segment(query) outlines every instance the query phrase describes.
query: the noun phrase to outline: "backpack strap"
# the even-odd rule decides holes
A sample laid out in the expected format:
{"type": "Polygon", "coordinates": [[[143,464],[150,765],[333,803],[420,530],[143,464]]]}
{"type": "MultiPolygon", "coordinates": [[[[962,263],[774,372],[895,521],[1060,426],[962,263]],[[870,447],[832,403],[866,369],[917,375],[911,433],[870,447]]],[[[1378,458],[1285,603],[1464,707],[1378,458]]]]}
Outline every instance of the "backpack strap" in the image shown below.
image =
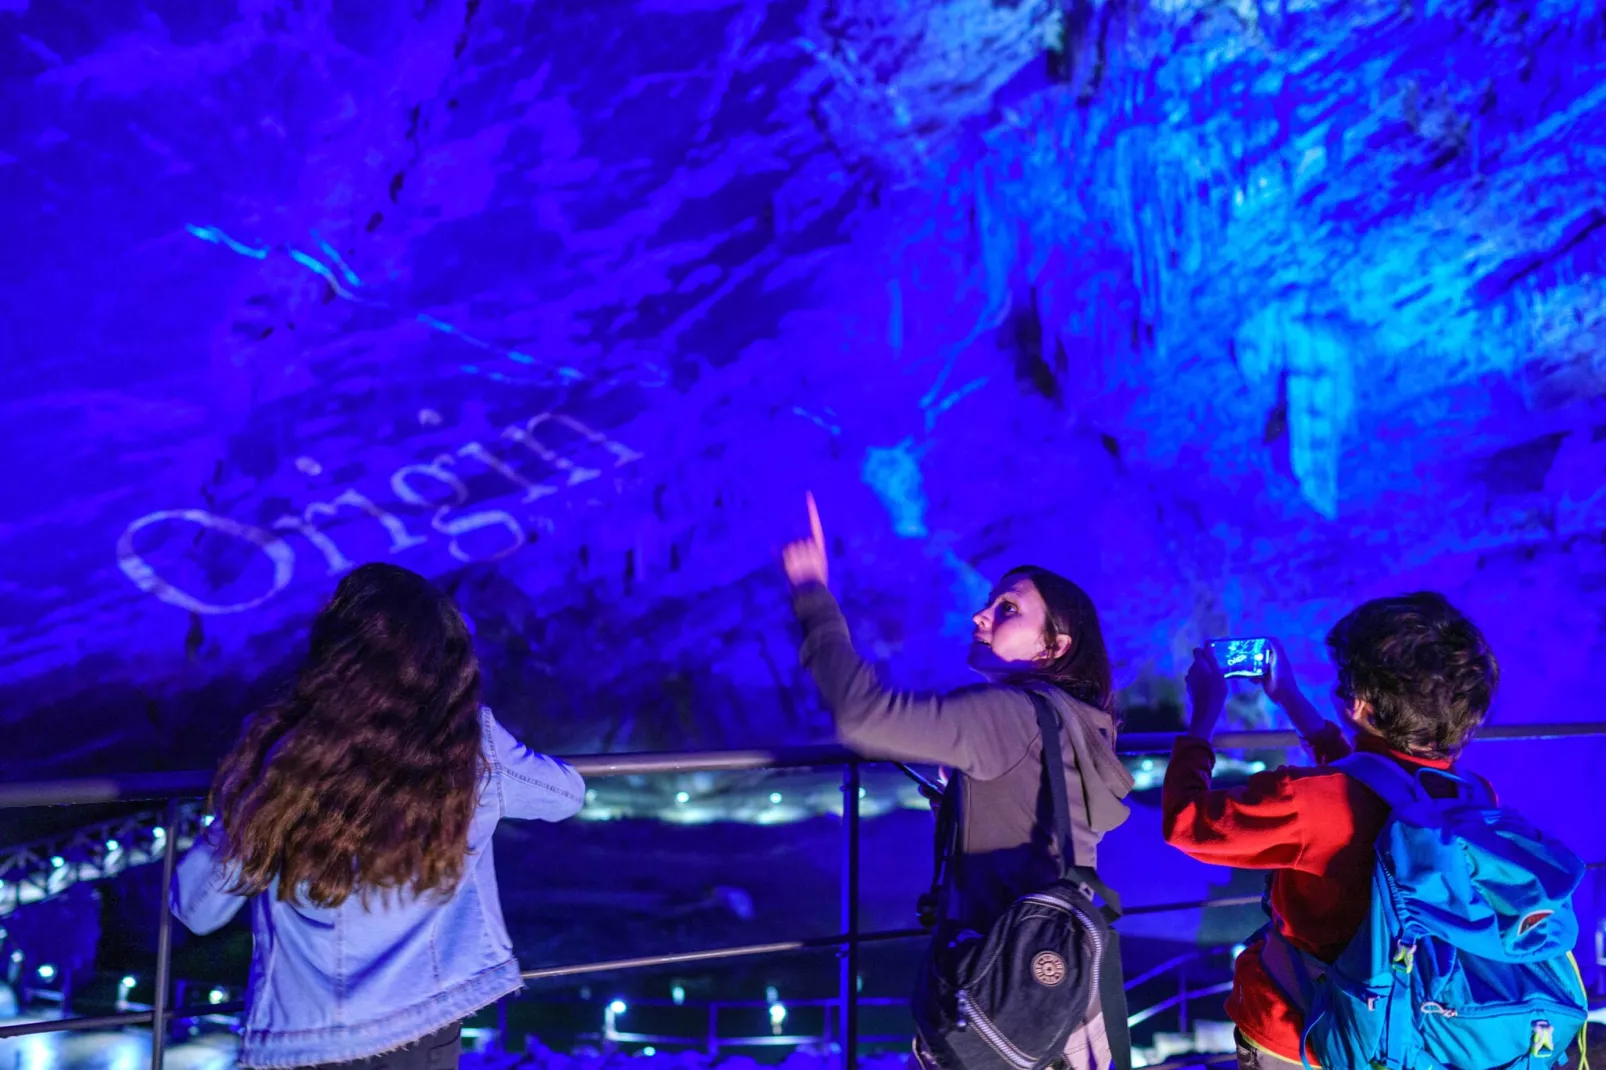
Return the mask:
{"type": "Polygon", "coordinates": [[[1458,797],[1465,801],[1491,807],[1496,804],[1492,788],[1480,777],[1463,775],[1453,770],[1422,766],[1412,773],[1382,755],[1358,751],[1330,765],[1361,782],[1376,793],[1394,810],[1432,798],[1425,788],[1424,778],[1433,777],[1448,781],[1455,785],[1458,797]]]}
{"type": "Polygon", "coordinates": [[[1035,690],[1027,689],[1027,694],[1034,705],[1038,727],[1042,740],[1042,756],[1051,797],[1056,843],[1059,850],[1063,875],[1070,875],[1074,869],[1083,865],[1085,857],[1076,850],[1070,806],[1068,786],[1065,779],[1060,736],[1060,720],[1046,698],[1035,690]]]}
{"type": "Polygon", "coordinates": [[[1043,744],[1042,755],[1050,791],[1058,847],[1064,876],[1076,879],[1089,886],[1104,901],[1106,918],[1112,922],[1122,916],[1121,898],[1102,881],[1094,868],[1086,863],[1086,855],[1076,850],[1068,788],[1065,776],[1059,717],[1042,694],[1029,688],[1025,690],[1033,703],[1043,744]]]}
{"type": "Polygon", "coordinates": [[[1417,779],[1393,761],[1381,755],[1364,752],[1357,752],[1330,764],[1329,768],[1337,769],[1368,787],[1393,809],[1399,809],[1428,798],[1417,779]]]}
{"type": "MultiPolygon", "coordinates": [[[[1102,912],[1107,922],[1115,922],[1122,914],[1120,897],[1102,881],[1093,867],[1082,864],[1085,857],[1076,851],[1060,734],[1060,718],[1043,695],[1028,687],[1026,692],[1035,707],[1042,744],[1042,756],[1050,791],[1057,840],[1064,877],[1079,881],[1103,900],[1102,912]]],[[[1115,1070],[1132,1070],[1132,1059],[1129,1021],[1118,935],[1111,927],[1100,965],[1098,999],[1115,1070]]]]}
{"type": "Polygon", "coordinates": [[[1312,1070],[1308,1040],[1317,1019],[1312,1016],[1318,983],[1329,970],[1329,965],[1295,945],[1281,932],[1274,917],[1257,935],[1261,936],[1260,961],[1265,973],[1283,993],[1305,1021],[1300,1043],[1300,1065],[1306,1070],[1312,1070]]]}
{"type": "Polygon", "coordinates": [[[1293,944],[1273,921],[1261,929],[1259,934],[1264,941],[1260,949],[1260,960],[1264,971],[1288,999],[1295,1009],[1304,1014],[1309,1012],[1314,1001],[1316,983],[1328,970],[1328,965],[1293,944]]]}
{"type": "MultiPolygon", "coordinates": [[[[1320,1015],[1313,1015],[1318,984],[1330,968],[1328,964],[1293,944],[1280,930],[1278,916],[1271,903],[1273,873],[1268,873],[1262,903],[1269,920],[1257,935],[1261,937],[1260,963],[1265,973],[1305,1020],[1301,1036],[1299,1065],[1305,1070],[1312,1070],[1308,1042],[1320,1015]]],[[[1380,755],[1364,752],[1356,752],[1328,765],[1363,784],[1374,792],[1392,809],[1404,808],[1427,796],[1416,778],[1392,761],[1380,755]]],[[[1396,1032],[1395,1009],[1411,1007],[1407,999],[1391,999],[1384,1034],[1385,1049],[1396,1032]]],[[[1375,1070],[1399,1070],[1398,1064],[1385,1058],[1373,1064],[1375,1070]]]]}

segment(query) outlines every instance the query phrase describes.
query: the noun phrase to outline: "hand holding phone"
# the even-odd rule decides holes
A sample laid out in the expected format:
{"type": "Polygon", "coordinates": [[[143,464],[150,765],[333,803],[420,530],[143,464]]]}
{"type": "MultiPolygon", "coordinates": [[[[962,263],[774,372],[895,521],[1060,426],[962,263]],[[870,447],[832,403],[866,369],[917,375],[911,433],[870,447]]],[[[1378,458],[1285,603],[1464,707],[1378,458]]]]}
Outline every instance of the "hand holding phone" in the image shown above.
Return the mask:
{"type": "Polygon", "coordinates": [[[1210,640],[1207,645],[1224,677],[1269,678],[1273,663],[1273,641],[1266,638],[1225,638],[1210,640]]]}
{"type": "Polygon", "coordinates": [[[1310,740],[1330,723],[1310,702],[1301,691],[1293,666],[1281,644],[1273,638],[1271,644],[1271,659],[1268,673],[1261,681],[1268,697],[1283,708],[1296,728],[1305,739],[1310,740]]]}
{"type": "Polygon", "coordinates": [[[1186,676],[1186,684],[1192,710],[1187,734],[1206,741],[1210,739],[1224,708],[1228,687],[1213,652],[1208,644],[1194,650],[1194,658],[1186,676]]]}

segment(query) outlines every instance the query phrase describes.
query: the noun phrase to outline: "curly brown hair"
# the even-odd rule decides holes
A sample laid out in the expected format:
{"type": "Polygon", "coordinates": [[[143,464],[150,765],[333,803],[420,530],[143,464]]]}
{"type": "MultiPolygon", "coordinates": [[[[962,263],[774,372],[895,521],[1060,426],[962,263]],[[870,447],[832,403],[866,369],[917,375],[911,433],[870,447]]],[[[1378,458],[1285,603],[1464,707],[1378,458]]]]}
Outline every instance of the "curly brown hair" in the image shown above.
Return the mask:
{"type": "Polygon", "coordinates": [[[1026,675],[1049,682],[1081,702],[1112,714],[1116,711],[1112,671],[1098,614],[1093,600],[1081,587],[1057,573],[1037,565],[1021,565],[1009,570],[1004,579],[1019,575],[1029,578],[1046,604],[1044,643],[1052,651],[1058,637],[1063,636],[1071,640],[1067,651],[1026,675]]]}
{"type": "Polygon", "coordinates": [[[355,893],[405,888],[450,895],[463,874],[481,770],[480,671],[463,618],[450,598],[418,574],[388,564],[366,564],[346,575],[311,627],[310,650],[287,697],[252,716],[218,770],[209,806],[223,823],[223,858],[240,866],[234,892],[247,895],[263,892],[278,880],[277,896],[331,908],[355,893]]]}
{"type": "Polygon", "coordinates": [[[1420,592],[1409,595],[1374,599],[1354,609],[1334,626],[1326,639],[1337,670],[1336,695],[1347,704],[1359,701],[1370,705],[1370,723],[1394,749],[1414,754],[1439,757],[1456,755],[1473,736],[1486,714],[1499,681],[1499,665],[1480,629],[1436,592],[1420,592]]]}

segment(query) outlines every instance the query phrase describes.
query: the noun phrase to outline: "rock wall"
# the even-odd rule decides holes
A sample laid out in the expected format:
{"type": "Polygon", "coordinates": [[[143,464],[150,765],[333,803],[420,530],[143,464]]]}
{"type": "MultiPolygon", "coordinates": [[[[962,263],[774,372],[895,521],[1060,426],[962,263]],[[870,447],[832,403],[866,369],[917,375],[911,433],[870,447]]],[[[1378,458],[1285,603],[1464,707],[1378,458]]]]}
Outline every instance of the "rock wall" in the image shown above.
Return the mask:
{"type": "MultiPolygon", "coordinates": [[[[797,666],[774,550],[802,529],[802,491],[820,496],[842,597],[864,648],[910,685],[956,682],[969,611],[1002,569],[1029,559],[1075,575],[1099,600],[1130,706],[1165,712],[1190,647],[1210,633],[1281,634],[1314,689],[1324,689],[1323,630],[1357,599],[1402,588],[1441,588],[1485,625],[1505,666],[1501,721],[1600,719],[1606,463],[1602,410],[1606,13],[1598,2],[1175,0],[514,3],[441,0],[385,9],[342,3],[141,4],[94,13],[14,0],[0,5],[0,169],[7,240],[0,262],[0,435],[11,470],[0,542],[5,777],[193,766],[215,759],[244,712],[284,679],[317,604],[353,562],[392,559],[449,584],[474,620],[498,711],[540,745],[571,751],[815,741],[830,730],[797,666]]],[[[1558,823],[1604,751],[1591,743],[1478,749],[1475,760],[1558,823]]],[[[1568,820],[1570,834],[1601,858],[1600,832],[1568,820]]]]}

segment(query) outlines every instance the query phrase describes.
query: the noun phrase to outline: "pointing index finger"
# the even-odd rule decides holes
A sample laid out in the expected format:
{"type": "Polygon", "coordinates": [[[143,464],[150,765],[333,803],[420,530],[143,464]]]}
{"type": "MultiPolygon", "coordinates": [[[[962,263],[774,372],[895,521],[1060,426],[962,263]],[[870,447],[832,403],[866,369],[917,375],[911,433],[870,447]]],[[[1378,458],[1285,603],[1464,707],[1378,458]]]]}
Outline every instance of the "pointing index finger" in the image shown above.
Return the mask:
{"type": "Polygon", "coordinates": [[[807,492],[806,497],[812,540],[823,550],[825,543],[822,526],[815,500],[811,492],[807,492]]]}

